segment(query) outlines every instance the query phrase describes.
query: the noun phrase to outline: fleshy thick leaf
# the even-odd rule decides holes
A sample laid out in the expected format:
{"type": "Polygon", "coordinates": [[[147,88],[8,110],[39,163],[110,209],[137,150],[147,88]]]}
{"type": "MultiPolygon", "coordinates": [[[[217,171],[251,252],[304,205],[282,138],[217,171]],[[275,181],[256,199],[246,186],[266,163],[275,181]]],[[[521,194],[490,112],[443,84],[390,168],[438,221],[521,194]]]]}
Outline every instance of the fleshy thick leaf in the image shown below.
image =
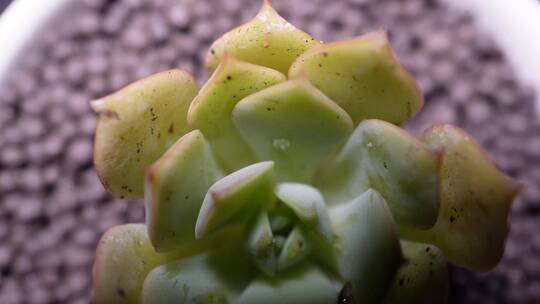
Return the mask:
{"type": "Polygon", "coordinates": [[[273,201],[273,191],[274,183],[272,174],[274,165],[273,162],[267,161],[254,164],[237,171],[223,178],[210,187],[205,197],[197,219],[195,230],[195,235],[197,239],[201,239],[207,234],[226,224],[234,217],[240,214],[251,215],[257,208],[261,208],[273,201]]]}
{"type": "Polygon", "coordinates": [[[440,249],[432,245],[402,241],[402,248],[406,260],[405,264],[401,267],[396,276],[384,303],[387,304],[407,304],[411,303],[420,304],[429,304],[438,303],[443,304],[447,302],[448,292],[448,271],[446,261],[440,249]]]}
{"type": "Polygon", "coordinates": [[[381,119],[397,124],[405,122],[417,112],[423,106],[423,98],[416,83],[395,57],[384,32],[376,32],[354,39],[330,43],[311,49],[296,59],[289,72],[289,78],[305,77],[349,113],[355,124],[365,119],[381,119]]]}
{"type": "Polygon", "coordinates": [[[240,101],[233,111],[233,120],[240,133],[255,153],[259,160],[273,160],[276,164],[276,177],[281,181],[310,182],[316,170],[324,160],[344,142],[352,129],[352,122],[347,114],[333,102],[306,81],[302,80],[284,82],[263,90],[249,96],[240,101]]]}
{"type": "Polygon", "coordinates": [[[277,267],[274,242],[275,242],[271,226],[266,212],[262,212],[251,231],[248,242],[248,251],[254,259],[255,264],[261,271],[267,275],[274,275],[277,267]]]}
{"type": "Polygon", "coordinates": [[[145,166],[150,164],[160,157],[176,140],[188,131],[186,119],[189,105],[196,94],[198,89],[195,81],[191,75],[181,70],[171,70],[156,74],[136,82],[111,95],[93,102],[92,107],[99,116],[94,145],[94,161],[97,172],[103,184],[113,195],[123,197],[142,197],[144,183],[143,172],[145,166]]]}
{"type": "Polygon", "coordinates": [[[471,139],[464,131],[449,125],[440,125],[427,130],[423,137],[423,141],[433,149],[445,150],[442,160],[442,166],[440,174],[441,184],[441,207],[437,221],[434,227],[427,231],[416,230],[400,227],[400,231],[403,237],[422,242],[431,243],[439,247],[450,261],[458,265],[479,271],[487,271],[496,265],[502,256],[508,230],[507,219],[512,200],[522,187],[510,179],[497,169],[476,142],[471,139]]]}
{"type": "Polygon", "coordinates": [[[306,184],[292,183],[281,183],[277,185],[275,192],[276,195],[281,201],[292,209],[300,220],[301,220],[309,227],[317,231],[321,236],[327,240],[332,239],[332,233],[330,220],[324,199],[319,191],[315,188],[306,184]]]}
{"type": "Polygon", "coordinates": [[[188,114],[188,120],[193,128],[201,130],[210,143],[215,153],[230,172],[236,170],[255,162],[255,158],[250,149],[238,133],[231,119],[231,112],[238,101],[247,96],[264,88],[286,80],[286,76],[277,71],[238,60],[226,55],[221,64],[201,90],[191,105],[188,114]]]}
{"type": "Polygon", "coordinates": [[[147,224],[150,237],[157,251],[164,252],[195,242],[195,228],[197,216],[208,188],[224,175],[214,159],[210,147],[199,130],[195,130],[187,134],[180,139],[156,162],[146,170],[146,187],[145,191],[147,224]]]}
{"type": "Polygon", "coordinates": [[[167,262],[173,259],[173,255],[169,254],[165,255],[156,253],[153,248],[148,238],[146,227],[141,224],[128,224],[111,228],[104,234],[99,243],[96,255],[96,260],[94,266],[94,283],[95,303],[99,304],[120,303],[139,303],[140,293],[145,277],[154,267],[167,262]]]}
{"type": "Polygon", "coordinates": [[[230,54],[242,60],[256,64],[269,67],[286,74],[291,64],[296,58],[307,50],[321,43],[306,33],[296,28],[281,17],[270,5],[266,0],[263,5],[257,16],[248,22],[226,33],[213,43],[206,57],[206,65],[212,71],[217,67],[223,57],[226,53],[230,54]]]}
{"type": "Polygon", "coordinates": [[[301,228],[297,226],[291,231],[284,244],[279,256],[278,261],[278,269],[281,270],[288,268],[296,264],[306,257],[310,252],[311,249],[308,242],[303,233],[301,228]]]}
{"type": "Polygon", "coordinates": [[[338,293],[329,278],[322,272],[313,266],[306,266],[302,267],[296,267],[287,272],[281,273],[276,277],[262,277],[252,282],[241,295],[238,304],[274,304],[278,303],[283,304],[320,304],[337,303],[338,297],[338,293]]]}
{"type": "Polygon", "coordinates": [[[349,203],[333,207],[330,211],[330,216],[334,232],[333,253],[332,259],[339,274],[345,285],[350,284],[353,303],[380,303],[396,272],[402,261],[400,246],[394,222],[389,209],[381,195],[371,189],[349,203]]]}
{"type": "Polygon", "coordinates": [[[327,168],[320,172],[317,184],[330,204],[335,204],[349,201],[370,188],[377,190],[385,199],[398,223],[425,229],[431,227],[436,222],[439,205],[439,183],[440,155],[430,150],[423,144],[392,124],[379,120],[367,120],[360,123],[335,161],[327,168]]]}
{"type": "Polygon", "coordinates": [[[245,256],[236,250],[224,252],[218,252],[210,257],[200,256],[163,265],[152,270],[144,282],[141,304],[153,304],[157,303],[164,304],[228,304],[237,303],[238,295],[248,283],[249,273],[249,268],[245,260],[245,256]]]}

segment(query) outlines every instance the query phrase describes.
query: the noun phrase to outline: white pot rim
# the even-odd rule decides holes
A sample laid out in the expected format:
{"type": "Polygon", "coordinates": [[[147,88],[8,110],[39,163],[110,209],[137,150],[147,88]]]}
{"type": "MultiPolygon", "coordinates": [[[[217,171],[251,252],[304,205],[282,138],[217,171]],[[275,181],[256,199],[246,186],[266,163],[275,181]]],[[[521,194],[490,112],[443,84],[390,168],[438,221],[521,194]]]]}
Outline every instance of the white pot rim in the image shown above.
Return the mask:
{"type": "Polygon", "coordinates": [[[504,52],[509,62],[515,70],[517,75],[523,83],[529,85],[535,89],[537,93],[536,100],[536,111],[540,116],[540,1],[535,0],[444,0],[451,5],[463,9],[472,13],[479,26],[494,39],[504,52]]]}
{"type": "Polygon", "coordinates": [[[0,18],[0,85],[5,81],[11,68],[25,48],[46,24],[55,14],[71,0],[15,0],[5,9],[0,18]]]}

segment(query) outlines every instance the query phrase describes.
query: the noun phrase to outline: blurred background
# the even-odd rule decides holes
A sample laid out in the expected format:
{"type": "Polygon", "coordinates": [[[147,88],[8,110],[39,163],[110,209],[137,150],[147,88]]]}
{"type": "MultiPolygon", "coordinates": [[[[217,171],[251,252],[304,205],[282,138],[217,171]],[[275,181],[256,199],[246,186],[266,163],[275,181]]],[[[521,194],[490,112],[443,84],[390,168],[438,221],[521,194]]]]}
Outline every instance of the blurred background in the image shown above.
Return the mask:
{"type": "MultiPolygon", "coordinates": [[[[12,40],[0,41],[0,67],[7,66],[0,80],[0,303],[88,303],[92,301],[91,268],[98,239],[107,228],[122,223],[144,221],[143,202],[116,200],[107,195],[95,174],[92,163],[92,141],[96,120],[88,105],[89,101],[107,94],[134,80],[165,69],[180,67],[194,72],[200,83],[208,76],[202,66],[202,59],[210,43],[222,33],[253,16],[260,6],[260,0],[72,0],[63,2],[35,32],[31,26],[33,17],[28,17],[16,27],[0,29],[14,33],[12,40]],[[1,52],[16,43],[18,33],[32,31],[23,49],[18,49],[14,57],[1,52]]],[[[464,128],[476,138],[503,171],[526,184],[525,189],[514,203],[511,215],[511,229],[503,261],[489,273],[475,274],[455,267],[451,269],[451,303],[540,303],[540,125],[537,87],[521,75],[514,50],[500,48],[495,32],[478,25],[473,14],[449,5],[443,0],[355,0],[344,1],[302,0],[271,0],[281,15],[317,38],[328,41],[360,35],[374,29],[385,28],[399,57],[420,84],[426,99],[425,109],[405,127],[416,134],[434,123],[452,123],[464,128]]],[[[521,48],[525,49],[540,38],[540,27],[531,30],[521,48]]],[[[18,0],[41,6],[58,1],[18,0]]],[[[0,0],[0,11],[11,1],[0,0]]],[[[514,35],[501,28],[499,35],[514,35]]]]}

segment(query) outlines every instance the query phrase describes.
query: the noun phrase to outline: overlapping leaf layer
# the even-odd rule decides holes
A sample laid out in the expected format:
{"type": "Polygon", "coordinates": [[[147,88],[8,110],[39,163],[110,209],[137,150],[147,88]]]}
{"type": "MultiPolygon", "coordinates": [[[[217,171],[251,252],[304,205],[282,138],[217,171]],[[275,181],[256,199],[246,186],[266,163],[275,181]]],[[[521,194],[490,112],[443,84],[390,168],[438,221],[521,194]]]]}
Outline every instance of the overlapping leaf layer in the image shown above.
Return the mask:
{"type": "Polygon", "coordinates": [[[497,170],[478,146],[463,131],[451,126],[433,126],[419,141],[398,127],[419,111],[423,103],[419,88],[394,55],[384,32],[376,32],[354,39],[323,44],[284,20],[266,1],[255,18],[225,34],[210,47],[206,62],[213,75],[199,91],[191,75],[177,69],[150,76],[92,104],[100,117],[95,138],[95,166],[104,185],[116,197],[145,197],[147,224],[131,224],[112,228],[101,238],[94,269],[96,303],[310,303],[444,303],[447,295],[447,261],[484,272],[494,266],[501,257],[506,236],[508,209],[520,186],[497,170]]]}

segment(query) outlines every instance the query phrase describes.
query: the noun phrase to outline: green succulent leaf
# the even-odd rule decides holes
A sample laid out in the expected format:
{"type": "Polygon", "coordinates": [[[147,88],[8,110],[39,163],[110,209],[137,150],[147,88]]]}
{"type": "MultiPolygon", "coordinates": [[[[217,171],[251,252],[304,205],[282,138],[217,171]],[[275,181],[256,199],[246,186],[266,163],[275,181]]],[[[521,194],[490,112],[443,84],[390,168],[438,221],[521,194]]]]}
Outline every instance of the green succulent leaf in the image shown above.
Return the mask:
{"type": "Polygon", "coordinates": [[[401,235],[412,240],[434,244],[440,248],[452,263],[478,271],[487,271],[496,265],[502,256],[508,230],[507,219],[512,200],[519,191],[522,186],[506,176],[495,167],[489,158],[478,145],[462,130],[449,125],[440,125],[427,130],[422,139],[430,148],[444,151],[440,175],[441,183],[441,207],[436,224],[432,229],[425,231],[403,227],[399,227],[401,235]]]}
{"type": "Polygon", "coordinates": [[[271,210],[270,216],[270,224],[272,228],[272,231],[280,233],[284,233],[291,230],[295,223],[295,215],[293,211],[288,207],[282,204],[278,204],[275,208],[271,210]]]}
{"type": "Polygon", "coordinates": [[[107,97],[92,102],[92,108],[99,116],[94,145],[94,162],[97,173],[105,187],[115,196],[126,197],[142,197],[144,184],[144,167],[150,164],[160,157],[175,141],[189,130],[186,120],[189,105],[197,93],[198,88],[195,81],[191,75],[181,70],[171,70],[156,74],[134,83],[107,97]]]}
{"type": "Polygon", "coordinates": [[[208,188],[224,175],[214,159],[211,149],[200,131],[196,130],[187,134],[177,141],[162,157],[146,170],[146,180],[145,184],[146,216],[149,235],[156,250],[160,252],[170,251],[182,246],[190,245],[195,242],[195,229],[197,216],[208,188]]]}
{"type": "Polygon", "coordinates": [[[231,112],[239,100],[262,89],[286,80],[286,76],[279,72],[265,67],[259,66],[236,59],[230,56],[225,56],[222,62],[201,90],[191,105],[188,114],[188,120],[193,128],[201,130],[210,143],[215,153],[228,171],[234,171],[255,162],[255,158],[250,149],[238,133],[231,119],[231,112]]]}
{"type": "Polygon", "coordinates": [[[158,267],[151,271],[145,280],[142,292],[142,304],[168,304],[230,304],[237,303],[238,295],[248,284],[249,268],[241,261],[246,257],[237,251],[226,250],[217,252],[210,256],[199,256],[166,264],[158,267]]]}
{"type": "Polygon", "coordinates": [[[321,271],[314,266],[310,265],[306,265],[299,267],[295,267],[288,271],[281,273],[275,277],[261,277],[253,281],[240,296],[238,304],[274,304],[278,303],[283,304],[320,304],[337,303],[338,293],[331,280],[321,271]]]}
{"type": "Polygon", "coordinates": [[[174,255],[168,254],[159,254],[155,252],[149,240],[145,225],[139,224],[128,224],[110,228],[101,238],[96,254],[96,260],[94,266],[94,283],[95,303],[99,304],[120,303],[139,303],[140,293],[145,277],[154,267],[167,262],[173,259],[174,255]]]}
{"type": "Polygon", "coordinates": [[[281,83],[253,94],[240,101],[233,110],[233,120],[240,133],[253,150],[259,160],[273,160],[276,164],[276,177],[280,181],[310,182],[316,170],[346,139],[352,129],[352,122],[347,114],[333,102],[305,80],[295,80],[281,83]]]}
{"type": "Polygon", "coordinates": [[[196,239],[200,239],[209,233],[214,231],[228,223],[235,217],[242,216],[247,219],[248,215],[252,215],[252,212],[269,204],[273,201],[273,191],[274,185],[273,174],[274,163],[270,161],[254,164],[239,170],[221,179],[210,187],[203,201],[197,220],[195,228],[195,233],[196,239]]]}
{"type": "Polygon", "coordinates": [[[296,226],[290,233],[285,242],[279,256],[277,263],[278,268],[280,271],[284,269],[288,268],[296,264],[306,257],[310,253],[311,249],[308,242],[299,226],[296,226]]]}
{"type": "Polygon", "coordinates": [[[359,125],[333,163],[320,172],[317,184],[330,204],[336,204],[348,201],[370,188],[377,190],[385,199],[398,223],[424,229],[431,227],[436,222],[439,205],[439,183],[440,153],[434,152],[401,129],[389,123],[379,120],[365,120],[359,125]]]}
{"type": "Polygon", "coordinates": [[[420,304],[429,304],[438,303],[443,304],[447,302],[448,290],[448,272],[446,260],[439,248],[431,245],[406,241],[402,241],[402,248],[406,261],[399,270],[396,276],[384,303],[389,304],[407,304],[411,303],[420,304]]]}
{"type": "Polygon", "coordinates": [[[248,242],[248,251],[253,258],[256,266],[264,273],[271,276],[275,274],[277,266],[275,251],[275,242],[274,237],[267,213],[263,211],[259,216],[250,234],[248,242]]]}
{"type": "Polygon", "coordinates": [[[285,204],[292,209],[299,219],[309,227],[315,230],[324,238],[328,241],[332,239],[332,232],[330,220],[324,199],[319,191],[315,188],[309,185],[296,183],[281,183],[277,185],[275,192],[276,196],[285,204]]]}
{"type": "Polygon", "coordinates": [[[423,98],[416,83],[395,57],[390,47],[386,34],[382,31],[376,32],[354,39],[329,43],[308,50],[293,63],[289,72],[289,78],[305,77],[324,93],[348,112],[355,124],[365,119],[380,119],[398,124],[405,122],[417,112],[423,106],[423,98]]]}
{"type": "Polygon", "coordinates": [[[394,222],[388,206],[382,196],[374,190],[370,189],[360,196],[348,203],[331,208],[330,213],[334,234],[334,240],[332,246],[332,256],[325,259],[332,260],[342,281],[350,286],[350,296],[354,299],[354,303],[380,303],[396,272],[402,261],[400,246],[394,222]]]}
{"type": "Polygon", "coordinates": [[[213,43],[206,57],[206,65],[212,71],[216,68],[224,56],[228,53],[242,60],[272,68],[286,74],[291,64],[296,58],[307,50],[315,46],[320,45],[320,42],[311,37],[310,35],[296,28],[281,17],[270,5],[266,0],[256,17],[244,24],[226,33],[213,43]]]}

